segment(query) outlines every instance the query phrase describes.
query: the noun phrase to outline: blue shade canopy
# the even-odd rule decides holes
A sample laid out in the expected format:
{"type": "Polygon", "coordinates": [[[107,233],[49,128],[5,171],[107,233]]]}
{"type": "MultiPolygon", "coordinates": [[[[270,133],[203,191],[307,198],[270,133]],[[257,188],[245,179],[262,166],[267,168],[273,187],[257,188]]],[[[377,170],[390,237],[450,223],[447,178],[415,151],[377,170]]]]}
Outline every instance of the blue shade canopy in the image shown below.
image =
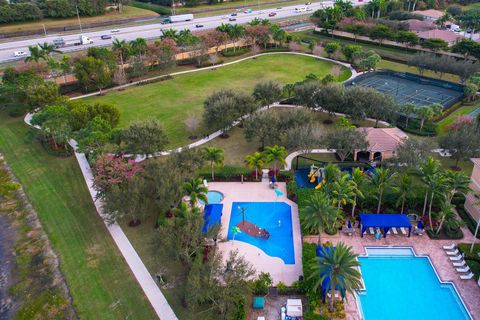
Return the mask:
{"type": "MultiPolygon", "coordinates": [[[[316,256],[318,257],[322,257],[326,255],[331,255],[330,251],[336,249],[336,247],[321,246],[317,246],[316,251],[316,256]]],[[[322,282],[321,286],[323,299],[325,299],[326,296],[328,292],[331,288],[330,279],[330,277],[326,276],[322,282]]],[[[343,299],[345,296],[345,290],[343,289],[338,285],[337,284],[335,290],[340,291],[340,293],[343,299]]],[[[320,274],[320,277],[323,277],[326,272],[320,274]]]]}
{"type": "Polygon", "coordinates": [[[362,238],[364,233],[369,227],[376,228],[383,228],[384,234],[385,238],[389,229],[393,227],[399,228],[403,227],[409,229],[408,237],[411,235],[411,230],[412,226],[406,214],[360,214],[360,220],[362,225],[361,234],[362,238]]]}
{"type": "Polygon", "coordinates": [[[222,214],[223,204],[207,204],[206,206],[205,204],[204,215],[204,224],[202,229],[202,233],[205,234],[209,230],[216,225],[221,223],[221,218],[222,214]]]}
{"type": "Polygon", "coordinates": [[[265,304],[265,298],[260,296],[256,296],[253,298],[253,302],[252,305],[253,309],[263,309],[265,304]]]}

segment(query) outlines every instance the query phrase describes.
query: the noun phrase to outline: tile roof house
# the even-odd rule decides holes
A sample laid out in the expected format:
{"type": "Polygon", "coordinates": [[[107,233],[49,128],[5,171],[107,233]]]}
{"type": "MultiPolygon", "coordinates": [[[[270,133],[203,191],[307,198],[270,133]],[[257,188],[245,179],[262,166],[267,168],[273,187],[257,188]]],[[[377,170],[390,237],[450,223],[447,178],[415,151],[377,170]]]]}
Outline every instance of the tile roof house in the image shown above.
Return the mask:
{"type": "Polygon", "coordinates": [[[474,165],[471,177],[470,187],[472,192],[468,193],[466,197],[465,205],[465,209],[477,223],[480,219],[480,203],[479,205],[480,199],[475,198],[475,194],[480,194],[480,158],[474,158],[470,160],[474,163],[474,165]]]}
{"type": "Polygon", "coordinates": [[[449,30],[441,30],[435,29],[433,30],[423,31],[417,32],[418,36],[419,36],[420,40],[430,39],[433,38],[437,38],[441,39],[445,41],[450,45],[451,45],[456,43],[463,37],[449,30]]]}
{"type": "Polygon", "coordinates": [[[411,13],[416,14],[421,16],[426,20],[435,21],[437,20],[444,15],[444,12],[442,11],[431,9],[427,9],[429,10],[420,10],[414,11],[411,13]]]}
{"type": "Polygon", "coordinates": [[[431,21],[414,19],[410,19],[403,21],[408,24],[409,31],[418,32],[423,31],[427,31],[432,30],[437,28],[435,24],[431,21]]]}
{"type": "Polygon", "coordinates": [[[356,130],[366,133],[366,139],[369,144],[368,150],[354,150],[354,161],[369,161],[373,160],[380,161],[394,157],[399,146],[408,138],[407,134],[398,128],[378,128],[369,127],[365,128],[359,128],[356,130]]]}

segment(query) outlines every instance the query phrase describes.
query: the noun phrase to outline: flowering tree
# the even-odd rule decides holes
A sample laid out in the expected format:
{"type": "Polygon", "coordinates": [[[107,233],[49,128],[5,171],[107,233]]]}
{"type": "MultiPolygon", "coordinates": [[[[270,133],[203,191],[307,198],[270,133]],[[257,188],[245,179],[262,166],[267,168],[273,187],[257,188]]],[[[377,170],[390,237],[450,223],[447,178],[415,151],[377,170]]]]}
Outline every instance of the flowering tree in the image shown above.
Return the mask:
{"type": "Polygon", "coordinates": [[[140,164],[134,160],[129,160],[110,154],[106,154],[98,157],[93,168],[93,174],[94,178],[93,187],[99,193],[99,197],[103,198],[112,186],[119,185],[130,179],[141,170],[140,164]]]}

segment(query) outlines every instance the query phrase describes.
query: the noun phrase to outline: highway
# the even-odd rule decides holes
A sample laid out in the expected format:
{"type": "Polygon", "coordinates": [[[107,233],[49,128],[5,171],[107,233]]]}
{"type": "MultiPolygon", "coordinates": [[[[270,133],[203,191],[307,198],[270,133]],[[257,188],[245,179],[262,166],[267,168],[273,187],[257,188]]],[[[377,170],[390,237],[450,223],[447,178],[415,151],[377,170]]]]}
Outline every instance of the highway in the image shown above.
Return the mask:
{"type": "MultiPolygon", "coordinates": [[[[109,46],[115,38],[122,39],[128,41],[141,37],[147,39],[159,38],[162,34],[162,29],[174,29],[179,31],[185,29],[190,29],[192,32],[197,31],[213,29],[223,23],[238,24],[246,24],[255,18],[272,20],[292,17],[310,14],[319,9],[332,6],[334,2],[330,1],[313,2],[309,5],[301,4],[258,10],[254,10],[250,13],[246,13],[242,11],[232,11],[231,13],[235,12],[238,16],[231,16],[231,14],[226,14],[199,18],[195,18],[191,21],[166,24],[159,23],[127,27],[112,27],[111,30],[91,31],[67,35],[61,35],[66,42],[74,41],[79,39],[80,35],[86,36],[93,40],[92,44],[69,47],[59,49],[63,52],[79,51],[92,46],[109,46]],[[297,13],[294,8],[307,7],[310,11],[297,13]],[[111,39],[104,40],[100,39],[102,35],[111,35],[111,39]],[[277,13],[272,17],[268,17],[271,12],[277,13]],[[236,20],[230,21],[231,18],[236,20]]],[[[22,60],[26,57],[14,57],[14,51],[22,51],[29,52],[28,47],[36,45],[45,42],[52,43],[53,39],[61,36],[52,34],[46,37],[38,37],[30,39],[8,42],[0,44],[0,63],[5,62],[18,60],[22,60]]],[[[371,0],[365,0],[361,1],[355,0],[351,2],[356,6],[364,4],[371,0]]]]}

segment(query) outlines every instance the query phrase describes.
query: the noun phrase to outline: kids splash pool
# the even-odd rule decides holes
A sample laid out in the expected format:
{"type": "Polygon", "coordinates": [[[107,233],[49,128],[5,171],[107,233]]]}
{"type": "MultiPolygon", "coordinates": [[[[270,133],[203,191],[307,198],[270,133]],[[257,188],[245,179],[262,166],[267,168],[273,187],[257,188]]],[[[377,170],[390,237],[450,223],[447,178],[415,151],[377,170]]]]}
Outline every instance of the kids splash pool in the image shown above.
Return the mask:
{"type": "Polygon", "coordinates": [[[440,281],[435,270],[428,257],[417,257],[411,248],[376,248],[366,248],[367,255],[358,258],[366,290],[361,291],[359,295],[361,311],[365,320],[380,319],[388,320],[405,319],[418,319],[455,320],[472,319],[453,283],[444,283],[440,281]]]}
{"type": "Polygon", "coordinates": [[[295,264],[295,259],[293,239],[292,224],[291,208],[287,203],[281,202],[233,202],[228,231],[228,240],[232,240],[241,241],[257,247],[262,250],[265,254],[282,259],[285,264],[295,264]],[[267,230],[270,236],[266,239],[251,236],[243,232],[234,234],[234,227],[241,223],[243,218],[242,211],[243,208],[245,220],[263,229],[267,230]]]}

